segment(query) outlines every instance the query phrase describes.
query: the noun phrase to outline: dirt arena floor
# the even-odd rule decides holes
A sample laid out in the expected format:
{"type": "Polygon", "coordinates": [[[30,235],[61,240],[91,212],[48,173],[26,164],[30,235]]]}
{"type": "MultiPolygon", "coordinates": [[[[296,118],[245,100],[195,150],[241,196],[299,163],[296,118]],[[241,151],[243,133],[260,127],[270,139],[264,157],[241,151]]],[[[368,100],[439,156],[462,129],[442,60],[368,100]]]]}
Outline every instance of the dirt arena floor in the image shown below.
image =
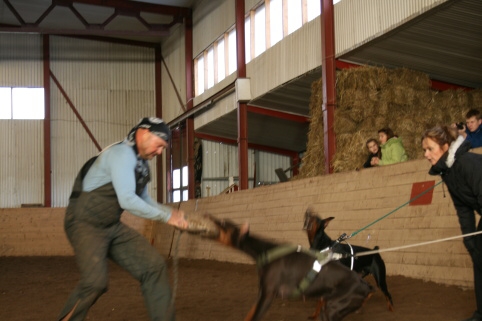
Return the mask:
{"type": "MultiPolygon", "coordinates": [[[[254,265],[225,263],[205,260],[179,260],[176,300],[177,321],[230,321],[243,320],[257,296],[257,276],[254,265]]],[[[54,320],[78,279],[78,274],[73,257],[2,257],[0,261],[0,321],[39,321],[54,320]]],[[[388,277],[388,284],[394,300],[396,312],[387,311],[384,297],[378,290],[360,311],[345,318],[346,321],[425,321],[429,320],[446,321],[461,320],[471,315],[475,307],[473,290],[465,291],[457,287],[440,285],[398,276],[388,277]]],[[[87,320],[104,321],[148,321],[138,284],[124,271],[114,264],[110,264],[110,290],[100,298],[90,311],[87,320]]],[[[270,321],[306,320],[315,309],[315,301],[291,301],[277,300],[273,304],[268,313],[263,320],[270,321]]],[[[169,262],[171,274],[173,270],[171,259],[169,262]]],[[[369,276],[368,281],[374,283],[369,276]]]]}

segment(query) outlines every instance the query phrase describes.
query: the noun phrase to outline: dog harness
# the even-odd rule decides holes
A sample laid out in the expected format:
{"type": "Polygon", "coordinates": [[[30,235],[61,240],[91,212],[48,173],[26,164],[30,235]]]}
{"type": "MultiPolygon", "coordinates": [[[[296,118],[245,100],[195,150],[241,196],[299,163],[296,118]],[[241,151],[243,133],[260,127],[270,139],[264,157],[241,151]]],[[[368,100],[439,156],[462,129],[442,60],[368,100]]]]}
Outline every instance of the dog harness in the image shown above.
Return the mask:
{"type": "Polygon", "coordinates": [[[306,249],[300,246],[288,245],[281,245],[265,252],[257,257],[257,264],[258,268],[270,263],[287,255],[295,252],[299,252],[307,254],[315,258],[312,268],[300,282],[297,288],[290,296],[292,298],[296,298],[300,297],[311,284],[321,270],[323,266],[333,259],[333,253],[330,248],[323,249],[322,251],[314,251],[310,249],[306,249]]]}

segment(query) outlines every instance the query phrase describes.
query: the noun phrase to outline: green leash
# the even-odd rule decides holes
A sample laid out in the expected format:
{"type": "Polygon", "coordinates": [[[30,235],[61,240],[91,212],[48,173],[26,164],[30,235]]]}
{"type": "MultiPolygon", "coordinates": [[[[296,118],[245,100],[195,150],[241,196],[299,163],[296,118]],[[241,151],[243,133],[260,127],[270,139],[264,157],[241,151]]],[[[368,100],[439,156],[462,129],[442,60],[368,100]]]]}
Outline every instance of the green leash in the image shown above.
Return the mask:
{"type": "Polygon", "coordinates": [[[399,206],[395,209],[374,221],[362,228],[352,233],[348,236],[345,233],[340,236],[336,242],[340,242],[347,239],[351,238],[359,233],[364,230],[373,225],[392,214],[400,209],[405,206],[419,198],[428,192],[433,189],[438,185],[442,183],[443,182],[442,180],[440,181],[414,197],[408,201],[403,204],[399,206]]]}

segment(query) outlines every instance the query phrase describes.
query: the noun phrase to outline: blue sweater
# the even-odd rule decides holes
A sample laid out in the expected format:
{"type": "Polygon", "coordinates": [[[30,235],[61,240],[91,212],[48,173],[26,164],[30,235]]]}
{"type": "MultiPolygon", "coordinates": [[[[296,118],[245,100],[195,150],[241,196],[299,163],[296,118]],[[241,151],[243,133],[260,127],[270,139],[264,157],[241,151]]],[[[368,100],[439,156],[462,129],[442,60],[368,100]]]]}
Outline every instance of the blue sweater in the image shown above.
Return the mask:
{"type": "Polygon", "coordinates": [[[133,214],[147,219],[158,220],[167,222],[171,215],[171,208],[156,202],[147,194],[147,185],[139,197],[135,192],[136,188],[135,170],[137,162],[137,156],[133,148],[124,142],[110,146],[103,150],[89,170],[83,181],[83,191],[88,192],[104,185],[112,182],[114,188],[121,208],[133,214]]]}

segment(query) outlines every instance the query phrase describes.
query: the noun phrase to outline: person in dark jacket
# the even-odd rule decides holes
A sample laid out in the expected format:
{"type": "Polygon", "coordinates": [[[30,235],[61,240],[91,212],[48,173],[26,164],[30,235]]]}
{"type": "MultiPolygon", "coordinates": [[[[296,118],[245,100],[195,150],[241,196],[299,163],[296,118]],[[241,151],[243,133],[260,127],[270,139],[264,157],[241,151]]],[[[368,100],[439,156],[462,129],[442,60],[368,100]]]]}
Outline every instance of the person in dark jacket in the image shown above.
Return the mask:
{"type": "Polygon", "coordinates": [[[371,163],[373,158],[376,157],[376,158],[381,159],[381,150],[379,144],[377,140],[373,138],[369,138],[366,143],[366,147],[369,152],[368,158],[367,159],[363,166],[365,168],[374,167],[371,163]]]}
{"type": "MultiPolygon", "coordinates": [[[[475,213],[482,215],[482,155],[469,152],[471,146],[469,141],[464,140],[464,136],[458,136],[455,130],[447,126],[439,126],[428,130],[422,135],[422,145],[424,152],[424,156],[432,165],[428,174],[435,175],[440,175],[448,189],[456,210],[462,234],[467,234],[482,230],[482,219],[476,224],[475,213]]],[[[473,263],[474,285],[477,308],[472,317],[463,321],[482,321],[482,236],[480,234],[464,237],[463,242],[471,257],[473,263]]]]}
{"type": "Polygon", "coordinates": [[[459,134],[465,137],[471,144],[472,148],[482,147],[482,119],[480,111],[476,109],[472,109],[467,112],[466,117],[466,124],[460,124],[459,130],[459,134]]]}
{"type": "Polygon", "coordinates": [[[107,292],[108,280],[108,258],[126,270],[139,281],[150,319],[157,321],[174,321],[175,315],[171,302],[171,294],[167,266],[163,258],[144,236],[121,222],[120,217],[124,210],[143,218],[160,221],[182,229],[189,227],[183,212],[160,204],[150,198],[147,192],[147,184],[150,180],[150,173],[147,161],[161,154],[167,146],[171,135],[169,127],[160,119],[152,117],[143,119],[129,133],[125,140],[109,146],[98,155],[90,159],[81,169],[75,181],[66,211],[64,226],[68,238],[74,250],[80,275],[79,283],[68,299],[57,320],[81,321],[85,319],[89,309],[103,293],[107,292]]]}

